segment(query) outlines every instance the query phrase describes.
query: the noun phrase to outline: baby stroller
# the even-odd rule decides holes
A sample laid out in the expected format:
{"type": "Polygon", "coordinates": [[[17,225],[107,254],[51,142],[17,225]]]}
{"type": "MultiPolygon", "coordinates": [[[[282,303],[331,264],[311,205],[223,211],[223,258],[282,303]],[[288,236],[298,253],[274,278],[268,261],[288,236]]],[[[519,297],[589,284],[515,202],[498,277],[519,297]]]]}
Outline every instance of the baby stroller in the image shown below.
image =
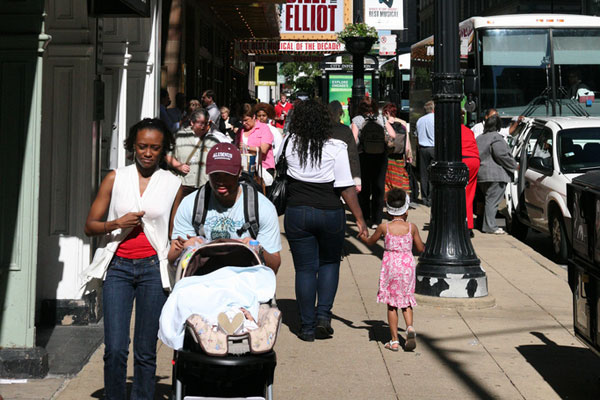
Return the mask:
{"type": "MultiPolygon", "coordinates": [[[[174,400],[228,398],[273,399],[273,382],[276,363],[276,355],[273,349],[281,323],[281,312],[277,309],[274,297],[268,303],[260,305],[257,319],[258,329],[241,334],[229,335],[206,326],[200,316],[195,314],[187,318],[183,348],[174,352],[173,362],[173,378],[174,400]]],[[[220,239],[203,245],[196,249],[188,249],[181,257],[177,267],[176,281],[188,277],[209,274],[225,266],[240,267],[250,267],[262,264],[258,256],[247,246],[239,241],[220,239]]]]}

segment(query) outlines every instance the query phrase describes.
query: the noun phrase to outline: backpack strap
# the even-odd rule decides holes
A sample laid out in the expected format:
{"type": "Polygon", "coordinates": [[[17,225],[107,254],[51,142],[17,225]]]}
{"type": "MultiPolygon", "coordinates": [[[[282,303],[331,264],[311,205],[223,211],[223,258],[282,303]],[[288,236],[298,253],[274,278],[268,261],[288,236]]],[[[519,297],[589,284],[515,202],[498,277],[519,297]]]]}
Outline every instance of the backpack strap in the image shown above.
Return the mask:
{"type": "Polygon", "coordinates": [[[210,198],[211,189],[209,184],[204,184],[198,191],[196,195],[193,212],[193,219],[192,224],[196,232],[197,236],[205,237],[204,224],[208,211],[208,206],[210,198]]]}
{"type": "Polygon", "coordinates": [[[244,183],[241,183],[244,199],[244,210],[245,224],[236,232],[240,237],[244,232],[248,231],[253,239],[257,238],[259,230],[259,204],[258,193],[255,188],[244,183]]]}

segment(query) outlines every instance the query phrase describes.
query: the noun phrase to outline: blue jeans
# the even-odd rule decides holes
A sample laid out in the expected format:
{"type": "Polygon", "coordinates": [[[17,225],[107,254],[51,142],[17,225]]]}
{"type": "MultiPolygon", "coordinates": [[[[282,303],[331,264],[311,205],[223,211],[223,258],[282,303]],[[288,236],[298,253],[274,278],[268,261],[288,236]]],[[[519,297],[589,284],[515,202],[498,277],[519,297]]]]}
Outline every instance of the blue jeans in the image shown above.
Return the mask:
{"type": "Polygon", "coordinates": [[[302,332],[313,333],[317,320],[331,320],[331,311],[338,285],[341,254],[344,240],[346,220],[343,208],[332,210],[324,210],[306,206],[292,206],[286,208],[284,223],[285,231],[292,253],[295,270],[295,288],[302,326],[302,332]]]}
{"type": "Polygon", "coordinates": [[[134,340],[134,378],[131,399],[154,399],[155,383],[157,334],[159,327],[159,317],[167,296],[162,287],[160,272],[160,264],[157,256],[140,259],[128,259],[114,256],[107,273],[103,288],[104,330],[105,339],[104,367],[105,399],[126,399],[126,384],[127,362],[130,339],[130,323],[134,297],[136,301],[134,340]]]}

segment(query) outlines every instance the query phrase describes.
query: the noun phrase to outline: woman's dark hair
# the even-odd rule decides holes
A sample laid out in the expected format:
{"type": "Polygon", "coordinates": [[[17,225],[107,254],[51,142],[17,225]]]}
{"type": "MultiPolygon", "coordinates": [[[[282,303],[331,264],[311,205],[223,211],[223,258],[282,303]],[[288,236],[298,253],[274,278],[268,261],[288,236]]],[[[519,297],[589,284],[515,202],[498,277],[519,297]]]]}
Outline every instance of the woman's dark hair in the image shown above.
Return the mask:
{"type": "Polygon", "coordinates": [[[290,125],[289,129],[296,137],[294,144],[294,150],[297,154],[302,167],[306,166],[309,160],[312,167],[319,165],[321,160],[323,145],[331,136],[332,132],[332,122],[327,109],[319,100],[309,99],[298,103],[290,117],[290,125]]]}
{"type": "Polygon", "coordinates": [[[275,118],[275,111],[274,107],[270,104],[262,102],[257,104],[253,107],[253,111],[255,115],[260,111],[264,111],[267,115],[268,118],[271,119],[275,118]]]}
{"type": "Polygon", "coordinates": [[[364,97],[360,102],[358,106],[358,110],[357,115],[361,115],[364,116],[368,114],[378,115],[378,105],[376,100],[370,97],[364,97]]]}
{"type": "Polygon", "coordinates": [[[406,194],[403,190],[395,188],[396,189],[391,189],[387,194],[387,204],[392,207],[396,208],[400,208],[404,206],[406,201],[406,194]]]}
{"type": "Polygon", "coordinates": [[[168,152],[172,151],[175,142],[174,137],[170,130],[168,128],[165,122],[157,118],[145,118],[132,126],[129,130],[128,135],[124,143],[126,151],[133,153],[138,132],[147,129],[152,130],[156,130],[162,133],[163,135],[161,158],[160,162],[168,152]]]}
{"type": "Polygon", "coordinates": [[[337,123],[339,122],[341,117],[343,116],[344,112],[342,105],[338,100],[333,100],[335,101],[330,102],[327,107],[331,118],[333,123],[337,123]]]}
{"type": "Polygon", "coordinates": [[[397,116],[397,108],[392,102],[388,103],[383,107],[382,111],[385,115],[386,112],[390,114],[392,117],[396,118],[397,116]]]}
{"type": "Polygon", "coordinates": [[[490,116],[485,120],[484,127],[484,133],[487,132],[498,132],[502,128],[502,124],[501,119],[497,114],[495,114],[490,116]]]}

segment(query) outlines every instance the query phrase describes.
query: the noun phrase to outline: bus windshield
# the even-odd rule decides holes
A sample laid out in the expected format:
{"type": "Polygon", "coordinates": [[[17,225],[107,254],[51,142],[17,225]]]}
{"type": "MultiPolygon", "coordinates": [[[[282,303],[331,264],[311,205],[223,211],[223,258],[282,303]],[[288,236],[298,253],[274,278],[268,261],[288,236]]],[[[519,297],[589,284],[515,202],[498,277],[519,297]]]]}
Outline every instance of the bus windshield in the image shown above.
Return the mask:
{"type": "Polygon", "coordinates": [[[479,40],[481,96],[481,109],[496,108],[501,115],[508,116],[520,115],[527,110],[529,115],[552,115],[552,102],[558,115],[588,115],[600,116],[600,29],[519,29],[491,29],[479,31],[479,40]],[[554,72],[551,68],[554,63],[554,72]]]}
{"type": "MultiPolygon", "coordinates": [[[[578,103],[591,115],[600,116],[600,58],[600,29],[553,29],[553,51],[558,90],[557,99],[574,99],[578,103]]],[[[570,109],[563,107],[561,115],[573,115],[570,109]]],[[[561,100],[560,103],[565,103],[561,100]]]]}
{"type": "Polygon", "coordinates": [[[500,115],[512,116],[521,114],[528,104],[541,94],[550,82],[550,54],[549,33],[548,29],[493,29],[480,31],[480,39],[479,48],[480,58],[481,106],[482,110],[496,108],[500,115]]]}

